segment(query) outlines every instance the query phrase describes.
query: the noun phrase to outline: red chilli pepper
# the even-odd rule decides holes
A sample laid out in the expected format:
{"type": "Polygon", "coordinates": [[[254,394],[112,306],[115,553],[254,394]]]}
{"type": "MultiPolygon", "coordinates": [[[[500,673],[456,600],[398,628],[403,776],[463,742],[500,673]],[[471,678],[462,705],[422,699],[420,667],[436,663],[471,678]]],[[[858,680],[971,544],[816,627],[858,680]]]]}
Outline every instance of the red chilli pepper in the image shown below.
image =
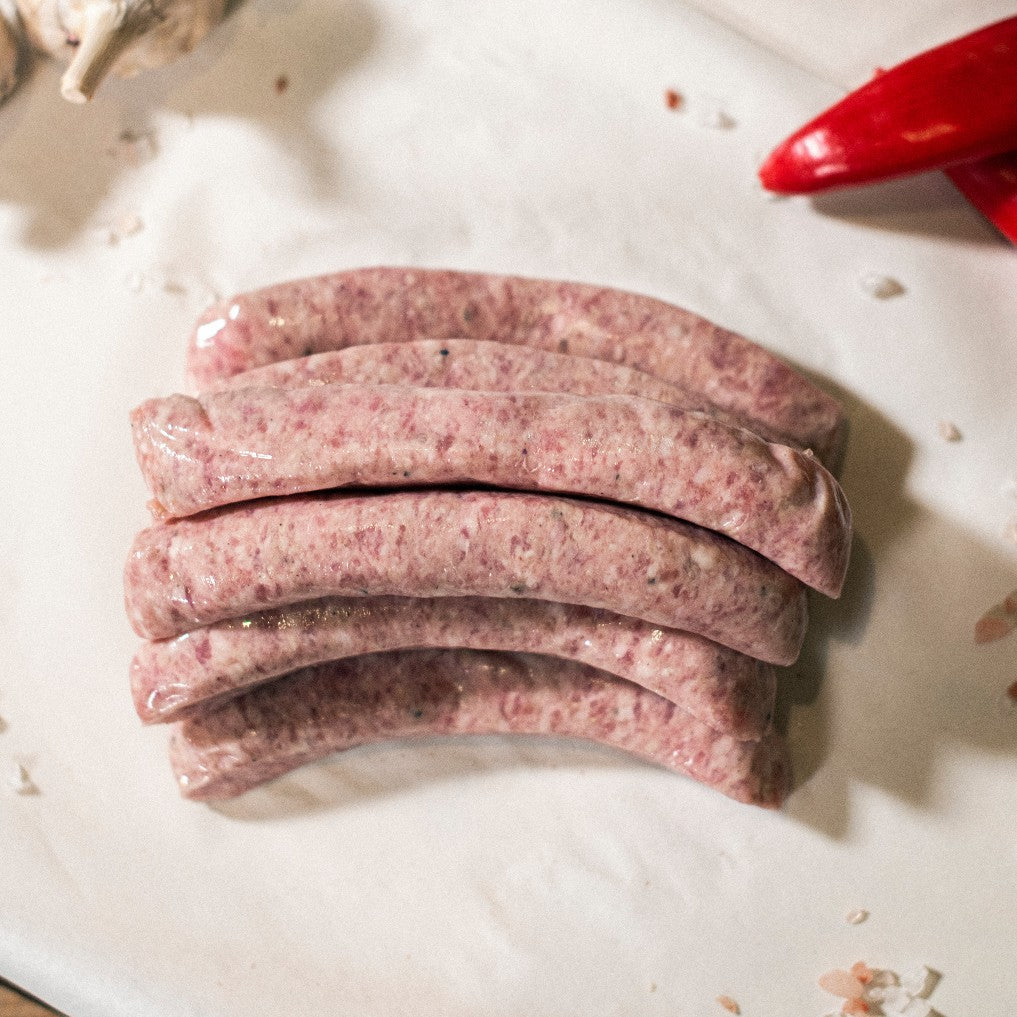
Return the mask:
{"type": "Polygon", "coordinates": [[[779,193],[800,194],[877,181],[948,166],[1017,149],[1017,17],[1011,17],[918,55],[878,75],[797,131],[772,153],[758,172],[765,188],[779,193]]]}
{"type": "Polygon", "coordinates": [[[1012,243],[1017,244],[1017,152],[1009,152],[978,161],[957,165],[946,171],[951,180],[973,206],[995,225],[1012,243]]]}

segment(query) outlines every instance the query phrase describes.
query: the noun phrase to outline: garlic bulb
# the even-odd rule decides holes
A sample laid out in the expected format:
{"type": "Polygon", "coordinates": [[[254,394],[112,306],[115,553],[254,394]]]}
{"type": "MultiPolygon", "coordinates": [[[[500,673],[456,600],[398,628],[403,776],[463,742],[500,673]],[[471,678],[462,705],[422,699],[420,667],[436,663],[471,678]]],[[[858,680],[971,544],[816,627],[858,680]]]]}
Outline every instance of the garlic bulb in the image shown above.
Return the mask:
{"type": "Polygon", "coordinates": [[[15,27],[17,23],[16,12],[8,11],[0,4],[0,103],[4,100],[17,85],[20,75],[22,60],[22,48],[15,27]]]}
{"type": "MultiPolygon", "coordinates": [[[[142,70],[162,66],[191,50],[223,17],[227,0],[15,0],[21,26],[32,48],[69,63],[61,82],[61,93],[71,102],[89,101],[106,75],[111,72],[121,77],[130,77],[142,70]]],[[[0,78],[5,65],[0,48],[0,78]]]]}

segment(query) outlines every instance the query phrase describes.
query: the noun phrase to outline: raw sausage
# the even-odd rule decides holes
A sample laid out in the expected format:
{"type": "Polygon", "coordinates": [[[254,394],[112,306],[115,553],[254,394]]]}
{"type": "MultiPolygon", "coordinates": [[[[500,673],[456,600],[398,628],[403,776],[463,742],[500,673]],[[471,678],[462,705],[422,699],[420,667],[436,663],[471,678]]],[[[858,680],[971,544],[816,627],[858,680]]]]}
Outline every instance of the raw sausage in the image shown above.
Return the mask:
{"type": "Polygon", "coordinates": [[[712,727],[743,739],[760,738],[768,727],[774,703],[776,677],[774,667],[702,638],[598,609],[540,601],[485,598],[380,598],[325,599],[253,614],[185,633],[171,640],[143,643],[131,665],[131,681],[136,709],[145,723],[170,721],[215,699],[220,701],[274,677],[311,665],[374,652],[426,647],[526,651],[583,662],[652,690],[712,727]]]}
{"type": "Polygon", "coordinates": [[[459,339],[382,343],[352,347],[273,363],[216,381],[209,391],[250,387],[299,387],[331,383],[354,384],[385,384],[478,391],[571,393],[577,395],[629,395],[656,400],[678,407],[706,412],[732,425],[748,428],[770,441],[794,445],[786,436],[773,432],[763,424],[718,409],[706,399],[645,372],[609,362],[502,343],[459,339]]]}
{"type": "Polygon", "coordinates": [[[598,502],[541,495],[484,491],[411,491],[391,494],[298,496],[232,506],[203,516],[148,528],[136,537],[124,572],[127,615],[140,636],[157,639],[251,612],[328,596],[485,596],[549,600],[605,609],[660,625],[694,632],[756,658],[779,664],[791,664],[799,652],[807,619],[805,587],[761,556],[726,538],[677,520],[598,502]]]}
{"type": "Polygon", "coordinates": [[[188,351],[188,375],[197,390],[207,389],[218,380],[262,364],[351,346],[422,339],[464,338],[499,341],[629,365],[675,384],[744,419],[756,421],[791,444],[810,449],[823,461],[836,470],[846,437],[846,419],[838,402],[762,347],[687,310],[644,296],[602,287],[565,282],[450,271],[381,267],[354,270],[289,282],[229,298],[210,307],[196,325],[188,351]]]}
{"type": "Polygon", "coordinates": [[[375,654],[307,669],[267,684],[177,725],[171,738],[171,762],[183,795],[202,800],[231,798],[306,763],[358,745],[396,738],[457,734],[518,733],[577,737],[612,746],[662,766],[681,771],[739,801],[775,808],[782,803],[790,788],[790,761],[785,742],[773,731],[759,741],[742,741],[717,732],[655,694],[581,664],[525,654],[501,654],[462,650],[375,654]]]}
{"type": "Polygon", "coordinates": [[[232,502],[334,488],[478,483],[508,489],[587,495],[649,508],[721,532],[763,555],[813,588],[838,597],[847,567],[851,536],[850,509],[837,481],[810,455],[776,444],[706,415],[631,396],[580,396],[558,393],[490,393],[380,385],[322,385],[295,389],[250,388],[213,393],[198,399],[180,395],[146,401],[132,413],[136,453],[151,493],[167,515],[178,518],[232,502]]]}

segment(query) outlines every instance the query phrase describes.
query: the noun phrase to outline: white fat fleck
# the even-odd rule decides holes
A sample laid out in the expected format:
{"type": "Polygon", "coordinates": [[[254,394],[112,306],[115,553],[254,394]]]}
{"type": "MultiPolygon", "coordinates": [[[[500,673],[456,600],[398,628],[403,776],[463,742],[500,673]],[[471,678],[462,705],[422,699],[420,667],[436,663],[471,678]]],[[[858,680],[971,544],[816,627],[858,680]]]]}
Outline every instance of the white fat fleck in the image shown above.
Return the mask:
{"type": "Polygon", "coordinates": [[[272,460],[273,456],[270,454],[244,450],[237,450],[237,455],[244,457],[262,460],[272,460]]]}
{"type": "Polygon", "coordinates": [[[209,346],[216,335],[224,329],[227,323],[225,319],[218,318],[201,326],[196,330],[195,337],[195,345],[199,348],[205,348],[209,346]]]}
{"type": "Polygon", "coordinates": [[[892,277],[877,273],[871,272],[862,276],[859,280],[859,284],[863,291],[874,298],[883,300],[902,295],[906,292],[905,287],[897,280],[892,277]]]}
{"type": "Polygon", "coordinates": [[[228,312],[228,316],[230,320],[236,320],[240,313],[240,308],[238,304],[233,304],[230,308],[228,312]]]}
{"type": "Polygon", "coordinates": [[[719,527],[720,530],[726,533],[739,530],[747,519],[747,513],[742,510],[735,510],[721,520],[719,527]]]}
{"type": "Polygon", "coordinates": [[[692,560],[701,568],[705,570],[715,568],[717,561],[717,554],[715,548],[700,545],[695,547],[692,552],[692,560]]]}
{"type": "Polygon", "coordinates": [[[20,795],[29,795],[37,792],[37,789],[28,771],[25,766],[21,764],[17,764],[10,772],[7,779],[8,785],[13,792],[20,795]]]}

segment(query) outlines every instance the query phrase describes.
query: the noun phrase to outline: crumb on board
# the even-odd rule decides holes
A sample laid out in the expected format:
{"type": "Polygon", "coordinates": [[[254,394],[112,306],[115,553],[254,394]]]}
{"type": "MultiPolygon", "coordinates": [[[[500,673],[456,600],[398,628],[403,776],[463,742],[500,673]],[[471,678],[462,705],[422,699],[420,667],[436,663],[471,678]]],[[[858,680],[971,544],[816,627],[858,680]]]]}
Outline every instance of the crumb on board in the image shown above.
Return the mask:
{"type": "Polygon", "coordinates": [[[870,1008],[867,1002],[861,998],[845,999],[840,1012],[845,1015],[862,1015],[870,1013],[870,1008]]]}
{"type": "Polygon", "coordinates": [[[874,972],[863,961],[859,961],[851,966],[850,972],[863,986],[868,984],[872,981],[874,972]]]}
{"type": "Polygon", "coordinates": [[[155,134],[151,131],[138,131],[129,128],[122,130],[118,135],[114,146],[109,153],[120,162],[129,167],[137,167],[151,160],[157,153],[155,134]]]}
{"type": "Polygon", "coordinates": [[[874,298],[883,300],[902,295],[906,292],[905,287],[897,280],[892,277],[880,273],[870,272],[863,275],[859,280],[859,284],[863,291],[874,298]]]}
{"type": "Polygon", "coordinates": [[[740,1008],[737,1002],[727,995],[720,995],[716,998],[716,1002],[728,1012],[737,1016],[741,1014],[740,1008]]]}
{"type": "Polygon", "coordinates": [[[736,125],[735,119],[721,107],[716,105],[707,105],[701,109],[696,119],[699,126],[713,130],[732,130],[736,125]]]}
{"type": "Polygon", "coordinates": [[[683,98],[680,93],[673,89],[666,89],[664,93],[664,99],[666,107],[670,110],[677,110],[681,108],[683,104],[683,98]]]}
{"type": "Polygon", "coordinates": [[[137,214],[132,212],[127,212],[119,217],[115,226],[116,233],[121,238],[134,235],[143,230],[143,222],[137,214]]]}
{"type": "Polygon", "coordinates": [[[859,908],[851,910],[845,917],[847,924],[858,925],[866,921],[869,916],[869,911],[859,908]]]}
{"type": "Polygon", "coordinates": [[[962,438],[961,432],[953,422],[946,420],[940,420],[938,423],[938,431],[941,438],[948,442],[959,442],[962,438]]]}
{"type": "Polygon", "coordinates": [[[15,794],[24,795],[29,795],[37,793],[38,789],[32,780],[27,768],[22,764],[16,764],[10,772],[8,776],[8,785],[15,794]]]}
{"type": "Polygon", "coordinates": [[[876,969],[859,960],[847,971],[836,969],[819,977],[820,987],[843,1000],[839,1010],[827,1013],[826,1017],[869,1015],[873,1017],[935,1017],[928,1000],[940,979],[940,974],[925,966],[902,976],[889,969],[876,969]]]}
{"type": "Polygon", "coordinates": [[[845,999],[860,997],[865,989],[862,983],[853,973],[840,969],[833,969],[820,976],[818,982],[820,988],[834,996],[845,999]]]}
{"type": "Polygon", "coordinates": [[[274,84],[274,89],[277,95],[283,95],[287,90],[290,83],[288,75],[284,74],[281,74],[276,77],[274,84]]]}
{"type": "Polygon", "coordinates": [[[993,606],[980,617],[976,623],[974,633],[974,643],[981,644],[996,641],[1009,635],[1017,626],[1017,589],[1006,596],[1003,601],[993,606]]]}

